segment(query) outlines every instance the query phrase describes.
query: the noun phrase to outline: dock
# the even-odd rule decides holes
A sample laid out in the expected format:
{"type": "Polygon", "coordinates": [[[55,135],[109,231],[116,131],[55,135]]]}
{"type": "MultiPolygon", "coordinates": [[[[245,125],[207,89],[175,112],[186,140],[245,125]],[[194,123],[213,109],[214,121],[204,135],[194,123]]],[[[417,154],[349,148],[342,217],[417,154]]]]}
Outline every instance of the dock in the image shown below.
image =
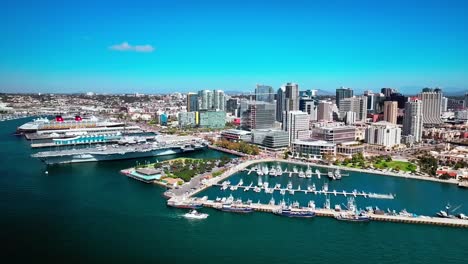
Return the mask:
{"type": "MultiPolygon", "coordinates": [[[[394,195],[392,194],[367,193],[363,191],[361,192],[355,191],[351,192],[342,190],[343,191],[329,190],[315,190],[287,188],[273,188],[275,187],[267,188],[258,186],[256,187],[261,189],[259,190],[266,191],[269,189],[272,193],[276,191],[281,192],[298,192],[308,194],[321,195],[319,194],[326,195],[332,195],[336,196],[338,195],[342,195],[346,197],[349,196],[353,196],[355,197],[360,196],[365,198],[386,199],[394,199],[394,195]]],[[[232,187],[243,189],[248,191],[255,188],[255,186],[233,185],[229,184],[217,183],[211,186],[223,187],[227,188],[224,190],[228,190],[232,187]]]]}
{"type": "MultiPolygon", "coordinates": [[[[453,218],[443,218],[424,216],[418,216],[390,215],[386,214],[382,215],[371,213],[369,213],[370,221],[390,222],[414,224],[419,224],[444,226],[464,228],[468,228],[468,220],[453,218]]],[[[212,208],[221,208],[223,204],[222,202],[218,202],[211,200],[206,200],[198,198],[186,198],[183,200],[178,200],[178,198],[172,198],[168,201],[176,201],[188,204],[193,203],[201,203],[203,207],[212,208]]],[[[279,205],[256,203],[242,204],[241,206],[249,207],[258,212],[272,213],[282,207],[279,205]]],[[[310,208],[303,208],[313,212],[320,217],[336,217],[341,213],[347,211],[336,211],[331,209],[317,208],[314,209],[310,208]]]]}

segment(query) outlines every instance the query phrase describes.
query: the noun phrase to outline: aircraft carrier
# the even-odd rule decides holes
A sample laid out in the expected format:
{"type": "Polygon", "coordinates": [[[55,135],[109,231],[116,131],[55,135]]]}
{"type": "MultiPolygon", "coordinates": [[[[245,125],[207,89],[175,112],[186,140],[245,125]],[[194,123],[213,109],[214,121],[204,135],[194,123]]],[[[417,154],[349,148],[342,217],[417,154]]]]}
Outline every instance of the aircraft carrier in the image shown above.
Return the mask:
{"type": "Polygon", "coordinates": [[[157,136],[154,142],[143,142],[135,139],[125,142],[120,142],[120,144],[102,145],[92,147],[76,149],[68,149],[49,151],[45,151],[32,154],[32,157],[38,158],[47,164],[57,164],[70,163],[89,162],[115,160],[131,159],[167,155],[189,152],[205,149],[208,144],[205,140],[188,136],[183,137],[173,136],[157,136]]]}

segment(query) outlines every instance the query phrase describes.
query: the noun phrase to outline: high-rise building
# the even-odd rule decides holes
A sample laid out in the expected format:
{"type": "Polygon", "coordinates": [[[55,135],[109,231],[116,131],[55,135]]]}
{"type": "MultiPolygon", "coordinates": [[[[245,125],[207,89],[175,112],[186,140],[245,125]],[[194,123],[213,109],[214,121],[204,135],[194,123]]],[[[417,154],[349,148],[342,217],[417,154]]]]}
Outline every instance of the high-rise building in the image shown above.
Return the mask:
{"type": "Polygon", "coordinates": [[[317,121],[318,103],[315,99],[302,98],[300,99],[299,110],[307,113],[308,114],[309,114],[311,122],[312,121],[317,121]]]}
{"type": "Polygon", "coordinates": [[[229,98],[226,102],[226,112],[231,113],[233,115],[237,115],[237,113],[239,106],[239,99],[237,98],[229,98]]]}
{"type": "Polygon", "coordinates": [[[333,120],[333,116],[332,115],[333,111],[332,110],[333,106],[332,102],[326,101],[319,101],[317,109],[317,120],[320,121],[329,121],[333,120]]]}
{"type": "Polygon", "coordinates": [[[286,83],[288,84],[284,85],[285,89],[285,109],[282,110],[287,112],[291,111],[298,111],[299,109],[299,89],[298,84],[292,83],[286,83]]]}
{"type": "Polygon", "coordinates": [[[366,143],[373,145],[378,145],[382,146],[386,148],[390,148],[394,146],[399,145],[401,140],[401,129],[397,125],[384,121],[378,121],[380,122],[373,123],[367,128],[366,133],[366,143]]]}
{"type": "Polygon", "coordinates": [[[447,112],[448,106],[448,98],[446,97],[442,97],[441,108],[441,112],[444,113],[442,112],[447,112]]]}
{"type": "Polygon", "coordinates": [[[283,114],[284,109],[285,111],[285,87],[280,87],[277,92],[276,103],[276,121],[281,122],[282,122],[283,114]]]}
{"type": "Polygon", "coordinates": [[[346,98],[350,98],[354,96],[353,91],[351,88],[346,88],[343,87],[336,89],[336,104],[339,108],[340,102],[341,100],[346,98]]]}
{"type": "Polygon", "coordinates": [[[357,116],[355,112],[349,111],[345,113],[345,123],[348,125],[354,124],[356,121],[356,116],[357,116]]]}
{"type": "Polygon", "coordinates": [[[253,101],[248,104],[248,107],[246,111],[242,113],[241,120],[241,125],[244,129],[248,130],[259,129],[270,129],[274,128],[275,120],[275,104],[259,101],[253,101]]]}
{"type": "Polygon", "coordinates": [[[405,106],[403,122],[403,135],[408,136],[413,136],[413,142],[422,142],[423,120],[423,116],[422,111],[424,102],[417,98],[415,98],[405,103],[405,106]]]}
{"type": "Polygon", "coordinates": [[[374,93],[372,91],[368,90],[364,92],[364,96],[368,97],[367,98],[367,109],[369,113],[372,113],[374,111],[375,97],[376,97],[374,93]]]}
{"type": "Polygon", "coordinates": [[[198,101],[198,95],[195,93],[188,93],[187,96],[186,101],[187,99],[187,112],[199,111],[198,110],[198,106],[199,108],[198,101]]]}
{"type": "Polygon", "coordinates": [[[385,101],[395,101],[399,104],[396,106],[400,109],[403,109],[405,105],[405,104],[408,100],[408,97],[405,96],[400,93],[396,92],[394,92],[388,97],[386,97],[385,101]]]}
{"type": "Polygon", "coordinates": [[[202,90],[198,92],[198,110],[216,110],[225,111],[225,100],[226,100],[224,92],[221,90],[202,90]]]}
{"type": "Polygon", "coordinates": [[[391,88],[382,88],[381,91],[382,95],[383,93],[385,97],[390,97],[393,92],[394,94],[395,90],[391,88]]]}
{"type": "Polygon", "coordinates": [[[394,101],[385,101],[384,104],[384,121],[386,121],[393,124],[397,124],[398,106],[398,102],[394,101]]]}
{"type": "Polygon", "coordinates": [[[257,101],[261,101],[271,103],[275,102],[274,101],[274,91],[272,87],[271,86],[261,85],[257,84],[255,91],[255,100],[257,101]]]}
{"type": "Polygon", "coordinates": [[[198,110],[209,110],[213,109],[213,92],[210,90],[202,90],[198,92],[198,110]]]}
{"type": "Polygon", "coordinates": [[[441,90],[437,88],[433,90],[429,88],[424,88],[422,92],[419,94],[419,98],[422,100],[423,104],[422,103],[423,124],[430,124],[428,125],[438,124],[442,123],[441,116],[442,92],[441,90]]]}
{"type": "Polygon", "coordinates": [[[283,111],[283,130],[288,132],[289,136],[289,142],[290,144],[297,139],[307,139],[310,137],[309,130],[309,116],[307,113],[300,111],[288,111],[290,112],[283,111]]]}
{"type": "Polygon", "coordinates": [[[213,110],[216,110],[225,111],[225,104],[226,100],[225,96],[224,91],[220,90],[214,90],[213,93],[213,110]]]}
{"type": "Polygon", "coordinates": [[[340,113],[341,118],[344,118],[346,112],[347,112],[351,111],[356,113],[356,117],[357,121],[364,121],[367,117],[367,97],[365,96],[360,96],[358,97],[354,97],[341,99],[339,107],[340,113]]]}

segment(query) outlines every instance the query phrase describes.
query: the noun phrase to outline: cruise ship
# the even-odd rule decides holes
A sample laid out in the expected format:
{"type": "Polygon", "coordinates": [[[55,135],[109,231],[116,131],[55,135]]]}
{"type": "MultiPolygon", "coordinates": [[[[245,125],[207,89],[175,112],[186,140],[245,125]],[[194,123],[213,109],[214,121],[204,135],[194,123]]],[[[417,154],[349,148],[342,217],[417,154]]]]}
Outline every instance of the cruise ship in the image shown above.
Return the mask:
{"type": "Polygon", "coordinates": [[[89,162],[115,160],[119,160],[169,155],[195,151],[205,149],[207,142],[199,138],[189,137],[190,136],[183,137],[157,136],[153,142],[144,142],[136,140],[130,141],[123,144],[103,145],[78,149],[67,149],[52,151],[46,151],[33,154],[32,157],[38,158],[48,165],[55,164],[89,162]]]}
{"type": "Polygon", "coordinates": [[[105,120],[102,120],[94,116],[88,117],[82,117],[78,115],[74,117],[64,117],[57,115],[54,119],[50,120],[47,118],[37,118],[30,122],[24,124],[17,128],[17,133],[32,133],[43,130],[57,130],[72,129],[85,128],[108,127],[120,127],[125,125],[124,123],[105,120]]]}

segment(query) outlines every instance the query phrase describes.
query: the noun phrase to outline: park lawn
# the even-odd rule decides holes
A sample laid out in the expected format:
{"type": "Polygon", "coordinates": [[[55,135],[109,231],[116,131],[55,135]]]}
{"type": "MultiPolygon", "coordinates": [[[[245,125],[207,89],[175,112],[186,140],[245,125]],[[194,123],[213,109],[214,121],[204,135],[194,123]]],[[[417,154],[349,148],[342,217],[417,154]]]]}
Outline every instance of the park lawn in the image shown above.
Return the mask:
{"type": "Polygon", "coordinates": [[[386,161],[382,161],[374,164],[374,167],[380,169],[390,168],[394,169],[398,167],[400,170],[407,171],[411,171],[409,168],[409,166],[413,163],[401,161],[392,161],[388,162],[386,161]],[[386,168],[384,165],[385,163],[387,166],[386,168]]]}

